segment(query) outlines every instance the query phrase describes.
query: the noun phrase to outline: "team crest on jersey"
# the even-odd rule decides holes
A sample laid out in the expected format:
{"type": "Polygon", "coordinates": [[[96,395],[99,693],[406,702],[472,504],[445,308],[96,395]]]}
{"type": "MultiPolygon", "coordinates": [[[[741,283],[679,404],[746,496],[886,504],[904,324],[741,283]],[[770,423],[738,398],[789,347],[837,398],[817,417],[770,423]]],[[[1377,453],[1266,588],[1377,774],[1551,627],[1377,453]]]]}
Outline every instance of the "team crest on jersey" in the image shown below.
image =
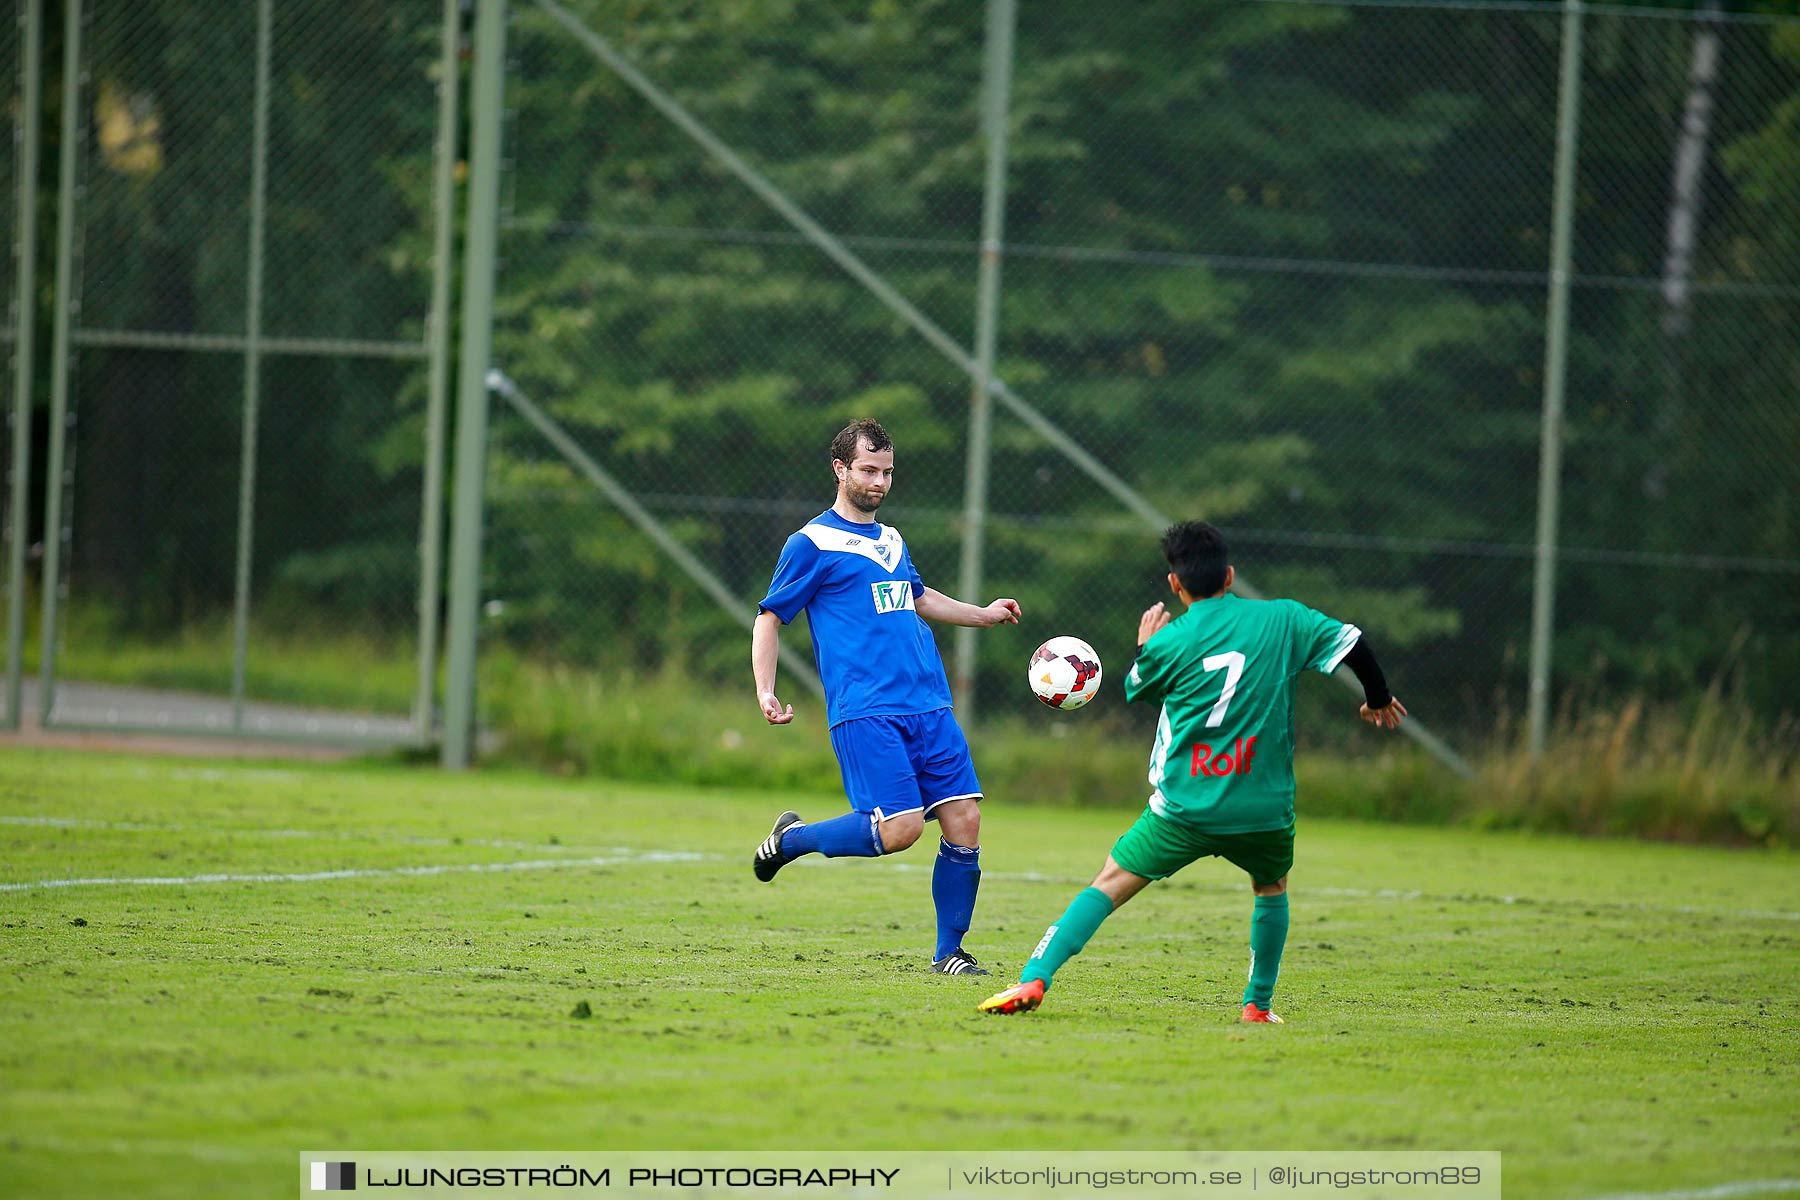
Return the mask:
{"type": "Polygon", "coordinates": [[[916,610],[911,580],[888,580],[871,583],[871,588],[874,600],[875,611],[879,614],[907,610],[916,610]]]}

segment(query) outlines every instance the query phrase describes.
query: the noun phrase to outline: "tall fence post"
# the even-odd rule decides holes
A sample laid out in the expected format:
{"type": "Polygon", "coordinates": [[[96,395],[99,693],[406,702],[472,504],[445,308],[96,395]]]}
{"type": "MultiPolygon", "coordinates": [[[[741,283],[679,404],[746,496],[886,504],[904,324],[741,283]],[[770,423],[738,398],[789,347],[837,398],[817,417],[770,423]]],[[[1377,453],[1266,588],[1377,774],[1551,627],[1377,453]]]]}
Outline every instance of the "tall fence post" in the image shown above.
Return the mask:
{"type": "Polygon", "coordinates": [[[254,529],[255,494],[263,348],[261,344],[265,247],[272,24],[271,0],[258,0],[257,27],[247,283],[243,413],[240,452],[240,482],[234,598],[234,638],[232,680],[232,729],[243,728],[254,529]]]}
{"type": "Polygon", "coordinates": [[[5,728],[18,728],[21,721],[25,596],[25,550],[28,534],[32,391],[34,368],[36,298],[37,180],[41,142],[41,68],[43,0],[25,0],[22,15],[23,59],[20,83],[20,136],[15,199],[16,249],[14,372],[8,574],[7,657],[5,728]]]}
{"type": "MultiPolygon", "coordinates": [[[[554,0],[535,0],[536,7],[551,16],[590,52],[783,217],[796,230],[961,371],[973,379],[977,365],[961,344],[865,263],[840,238],[830,233],[609,43],[554,0]]],[[[1171,518],[997,377],[992,377],[986,392],[1109,494],[1159,532],[1170,523],[1171,518]]],[[[1408,720],[1400,729],[1457,774],[1468,777],[1473,769],[1419,720],[1408,720]]],[[[1350,670],[1340,667],[1334,675],[1347,689],[1361,690],[1350,670]]],[[[1247,596],[1257,595],[1240,576],[1235,590],[1247,596]]]]}
{"type": "Polygon", "coordinates": [[[1565,0],[1561,51],[1549,295],[1547,320],[1535,565],[1529,671],[1528,748],[1533,761],[1542,757],[1547,737],[1550,665],[1553,634],[1562,447],[1563,442],[1573,214],[1581,85],[1583,14],[1581,0],[1565,0]]]}
{"type": "Polygon", "coordinates": [[[429,741],[433,728],[440,622],[443,522],[443,462],[449,379],[449,317],[453,278],[455,172],[459,113],[460,0],[444,0],[440,64],[438,124],[434,188],[435,230],[432,292],[429,322],[429,365],[420,543],[419,642],[414,716],[420,743],[429,741]]]}
{"type": "Polygon", "coordinates": [[[68,406],[72,344],[76,179],[81,144],[83,0],[67,0],[65,16],[62,111],[60,127],[58,206],[52,380],[45,487],[44,556],[41,580],[42,603],[39,704],[39,724],[47,726],[54,704],[55,662],[62,552],[64,548],[63,507],[68,433],[68,406]]]}
{"type": "Polygon", "coordinates": [[[477,0],[471,109],[473,122],[467,222],[464,253],[462,321],[449,584],[449,615],[444,736],[440,762],[448,769],[464,769],[470,760],[473,725],[477,626],[481,577],[482,511],[488,411],[487,374],[491,361],[493,304],[496,263],[506,15],[506,0],[477,0]]]}
{"type": "MultiPolygon", "coordinates": [[[[1016,18],[1015,0],[988,0],[983,79],[983,123],[986,146],[986,168],[982,220],[974,376],[971,385],[970,428],[965,481],[965,506],[960,568],[960,596],[973,603],[981,603],[988,495],[992,399],[990,394],[996,346],[1006,183],[1007,129],[1016,18]]],[[[954,700],[964,722],[974,717],[977,630],[961,626],[956,632],[954,647],[954,700]]]]}

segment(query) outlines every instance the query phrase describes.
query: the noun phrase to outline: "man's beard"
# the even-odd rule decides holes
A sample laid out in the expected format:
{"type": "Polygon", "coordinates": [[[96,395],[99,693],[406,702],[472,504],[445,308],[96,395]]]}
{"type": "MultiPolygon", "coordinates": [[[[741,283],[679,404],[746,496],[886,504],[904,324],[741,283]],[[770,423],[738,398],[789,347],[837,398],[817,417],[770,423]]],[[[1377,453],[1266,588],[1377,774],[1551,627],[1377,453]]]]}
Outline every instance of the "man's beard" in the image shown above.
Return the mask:
{"type": "Polygon", "coordinates": [[[845,496],[853,506],[864,512],[873,513],[879,508],[886,494],[876,492],[871,489],[863,489],[852,483],[845,481],[845,496]]]}

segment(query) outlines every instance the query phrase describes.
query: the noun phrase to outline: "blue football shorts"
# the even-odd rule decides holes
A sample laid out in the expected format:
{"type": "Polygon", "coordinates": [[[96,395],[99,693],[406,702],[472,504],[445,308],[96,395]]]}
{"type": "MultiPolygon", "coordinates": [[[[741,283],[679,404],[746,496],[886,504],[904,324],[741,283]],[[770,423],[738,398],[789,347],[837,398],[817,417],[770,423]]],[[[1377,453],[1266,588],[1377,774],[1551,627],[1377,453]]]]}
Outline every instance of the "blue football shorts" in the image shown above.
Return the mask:
{"type": "Polygon", "coordinates": [[[829,733],[841,770],[844,787],[853,811],[870,814],[878,821],[921,810],[928,820],[937,806],[958,799],[981,799],[981,789],[966,740],[950,707],[920,714],[855,718],[838,723],[829,733]]]}

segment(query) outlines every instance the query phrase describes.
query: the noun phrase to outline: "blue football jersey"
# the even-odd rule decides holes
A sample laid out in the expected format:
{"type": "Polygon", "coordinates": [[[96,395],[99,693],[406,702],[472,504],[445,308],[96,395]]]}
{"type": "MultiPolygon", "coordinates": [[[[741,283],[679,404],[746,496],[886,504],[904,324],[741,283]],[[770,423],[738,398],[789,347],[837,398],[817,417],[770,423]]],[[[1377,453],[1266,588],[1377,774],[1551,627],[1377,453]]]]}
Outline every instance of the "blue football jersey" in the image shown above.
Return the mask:
{"type": "Polygon", "coordinates": [[[758,607],[776,614],[784,624],[806,610],[818,672],[826,688],[828,724],[869,716],[918,714],[952,706],[948,680],[932,634],[916,610],[915,601],[924,586],[899,533],[890,526],[849,522],[828,508],[787,539],[767,594],[758,607]]]}

